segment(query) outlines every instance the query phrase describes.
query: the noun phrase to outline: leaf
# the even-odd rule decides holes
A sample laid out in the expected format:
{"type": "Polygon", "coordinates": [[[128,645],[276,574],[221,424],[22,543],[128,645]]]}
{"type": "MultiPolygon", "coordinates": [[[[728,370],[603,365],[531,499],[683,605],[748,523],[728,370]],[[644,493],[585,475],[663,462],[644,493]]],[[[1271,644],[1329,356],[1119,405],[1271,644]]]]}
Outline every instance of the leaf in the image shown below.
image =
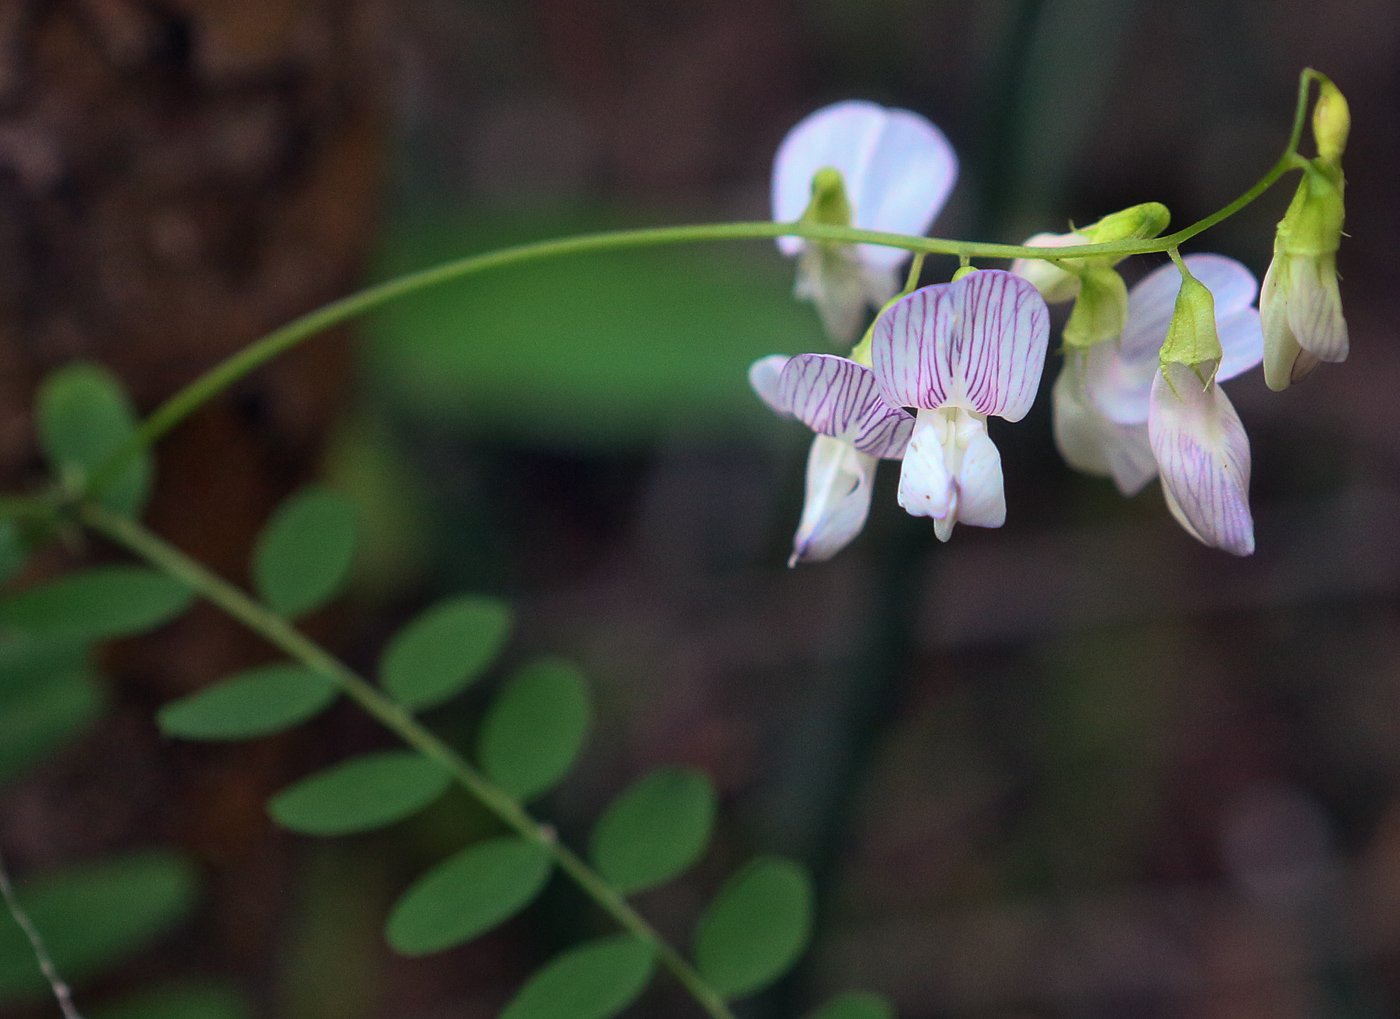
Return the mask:
{"type": "Polygon", "coordinates": [[[652,947],[630,934],[620,934],[586,942],[557,956],[531,977],[501,1013],[499,1019],[611,1019],[638,998],[650,981],[654,971],[655,959],[652,947]]]}
{"type": "MultiPolygon", "coordinates": [[[[94,469],[105,463],[136,431],[138,418],[119,380],[102,365],[84,362],[67,365],[50,374],[43,382],[36,397],[36,424],[41,447],[58,476],[83,484],[94,469]]],[[[103,491],[97,502],[106,508],[122,514],[138,515],[149,494],[152,474],[152,460],[149,450],[141,450],[103,491]]]]}
{"type": "Polygon", "coordinates": [[[796,962],[810,939],[812,920],[812,891],[807,873],[795,862],[769,856],[753,860],[725,884],[699,920],[694,941],[694,957],[699,970],[721,994],[733,998],[757,991],[774,982],[796,962]]]}
{"type": "Polygon", "coordinates": [[[407,749],[370,753],[347,760],[307,777],[278,793],[268,801],[268,810],[275,821],[287,829],[303,834],[331,836],[371,830],[393,824],[425,808],[446,791],[451,777],[442,766],[407,749]]]}
{"type": "Polygon", "coordinates": [[[72,574],[26,589],[0,604],[0,623],[36,636],[92,640],[130,635],[154,629],[186,611],[193,599],[193,593],[182,583],[146,567],[120,565],[99,567],[72,574]]]}
{"type": "Polygon", "coordinates": [[[0,637],[0,782],[7,780],[51,753],[100,715],[103,698],[87,663],[87,645],[83,642],[39,640],[13,631],[0,637]]]}
{"type": "Polygon", "coordinates": [[[337,698],[339,688],[332,679],[299,665],[280,663],[246,670],[163,706],[157,714],[157,724],[167,735],[194,740],[240,740],[273,734],[292,727],[321,713],[337,698]]]}
{"type": "Polygon", "coordinates": [[[510,631],[511,615],[509,607],[500,600],[477,596],[464,596],[443,602],[425,611],[398,632],[388,645],[381,662],[380,675],[384,687],[407,708],[419,710],[444,703],[467,687],[495,660],[510,631]]]}
{"type": "Polygon", "coordinates": [[[478,757],[485,772],[511,795],[526,801],[547,791],[566,774],[582,746],[590,716],[587,688],[579,671],[569,663],[555,659],[544,659],[521,668],[505,685],[487,711],[478,740],[478,757]]]}
{"type": "Polygon", "coordinates": [[[252,565],[253,584],[260,598],[275,611],[290,618],[301,616],[329,602],[349,573],[356,541],[356,509],[345,497],[314,485],[295,493],[279,506],[257,540],[252,565]]]}
{"type": "Polygon", "coordinates": [[[665,883],[693,865],[703,853],[709,841],[716,811],[716,794],[707,776],[698,770],[668,767],[656,770],[637,781],[612,802],[594,828],[590,855],[603,876],[622,892],[631,893],[665,883]]]}
{"type": "MultiPolygon", "coordinates": [[[[169,851],[146,851],[53,872],[20,884],[17,894],[21,904],[41,933],[60,974],[72,983],[107,969],[136,953],[188,913],[197,895],[196,871],[184,857],[169,851]]],[[[47,994],[49,989],[39,970],[30,945],[17,925],[9,921],[0,925],[0,1002],[6,1003],[47,994]]]]}
{"type": "Polygon", "coordinates": [[[169,983],[122,998],[116,1002],[93,1009],[85,1008],[83,1014],[89,1019],[254,1019],[254,1011],[246,996],[230,985],[219,982],[190,980],[169,983]]]}
{"type": "Polygon", "coordinates": [[[832,997],[811,1015],[809,1019],[894,1019],[894,1011],[886,999],[872,992],[858,991],[850,991],[832,997]]]}
{"type": "Polygon", "coordinates": [[[30,550],[19,527],[14,520],[0,520],[0,584],[6,583],[17,575],[27,562],[30,550]]]}
{"type": "Polygon", "coordinates": [[[411,885],[394,905],[386,925],[386,937],[393,949],[404,955],[423,955],[443,950],[467,941],[500,924],[527,906],[541,891],[552,869],[552,858],[544,845],[515,836],[502,836],[473,845],[434,867],[411,885]]]}

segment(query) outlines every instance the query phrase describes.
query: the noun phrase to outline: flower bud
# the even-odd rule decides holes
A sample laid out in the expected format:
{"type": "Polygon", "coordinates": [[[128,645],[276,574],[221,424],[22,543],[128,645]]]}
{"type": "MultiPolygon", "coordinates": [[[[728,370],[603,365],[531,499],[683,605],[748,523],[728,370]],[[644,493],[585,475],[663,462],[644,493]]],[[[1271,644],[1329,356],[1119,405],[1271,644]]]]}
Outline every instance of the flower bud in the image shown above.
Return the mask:
{"type": "Polygon", "coordinates": [[[1071,314],[1064,327],[1062,336],[1066,347],[1085,349],[1103,341],[1117,339],[1121,334],[1127,319],[1128,295],[1126,286],[1121,276],[1114,268],[1094,266],[1084,270],[1079,278],[1080,290],[1071,314]]]}
{"type": "Polygon", "coordinates": [[[1164,370],[1171,364],[1180,364],[1195,369],[1203,383],[1210,381],[1224,352],[1218,337],[1213,295],[1205,285],[1182,269],[1182,281],[1175,303],[1173,315],[1160,354],[1160,362],[1164,370]]]}
{"type": "Polygon", "coordinates": [[[1350,125],[1349,105],[1339,89],[1329,79],[1321,79],[1318,98],[1314,106],[1312,124],[1320,161],[1337,167],[1347,141],[1350,125]]]}
{"type": "Polygon", "coordinates": [[[1155,201],[1134,206],[1106,216],[1091,226],[1078,231],[1092,243],[1104,243],[1129,239],[1142,240],[1158,236],[1170,222],[1170,211],[1163,205],[1155,201]]]}
{"type": "MultiPolygon", "coordinates": [[[[1080,276],[1055,263],[1037,258],[1018,258],[1013,261],[1010,271],[1032,283],[1048,303],[1061,303],[1072,299],[1080,292],[1080,276]]],[[[1061,235],[1042,233],[1034,235],[1023,242],[1023,246],[1034,247],[1056,247],[1087,244],[1087,238],[1080,233],[1073,232],[1061,235]]]]}
{"type": "Polygon", "coordinates": [[[977,267],[969,265],[961,265],[954,273],[949,282],[956,282],[973,273],[979,271],[977,267]]]}
{"type": "Polygon", "coordinates": [[[828,166],[820,169],[814,174],[811,184],[811,199],[800,221],[847,227],[852,224],[852,213],[841,173],[835,168],[828,166]]]}

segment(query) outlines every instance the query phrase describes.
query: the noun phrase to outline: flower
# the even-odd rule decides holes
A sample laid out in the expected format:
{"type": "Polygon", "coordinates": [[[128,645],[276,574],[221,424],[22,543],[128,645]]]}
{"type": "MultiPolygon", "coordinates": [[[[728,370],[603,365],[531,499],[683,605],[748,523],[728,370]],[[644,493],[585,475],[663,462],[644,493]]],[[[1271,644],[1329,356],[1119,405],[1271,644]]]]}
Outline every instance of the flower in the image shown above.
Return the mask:
{"type": "MultiPolygon", "coordinates": [[[[1150,391],[1147,422],[1150,445],[1160,470],[1163,493],[1171,513],[1194,538],[1242,557],[1254,551],[1253,524],[1248,502],[1251,451],[1242,423],[1216,378],[1226,355],[1218,334],[1216,304],[1212,290],[1194,276],[1184,261],[1178,260],[1179,290],[1150,391]]],[[[1252,276],[1245,291],[1253,297],[1252,276]]]]}
{"type": "Polygon", "coordinates": [[[1002,526],[1006,513],[1000,457],[985,428],[989,414],[1017,422],[1030,410],[1041,375],[1048,339],[1049,309],[1033,285],[1008,271],[986,270],[972,273],[955,282],[922,288],[895,302],[875,321],[872,351],[874,376],[888,405],[918,408],[913,432],[904,455],[898,494],[899,503],[911,514],[934,517],[937,538],[947,541],[956,522],[988,527],[1002,526]]]}
{"type": "MultiPolygon", "coordinates": [[[[1069,350],[1053,390],[1053,428],[1057,447],[1070,466],[1089,474],[1112,477],[1122,495],[1136,495],[1159,471],[1149,440],[1148,421],[1153,382],[1181,283],[1180,271],[1168,263],[1144,277],[1129,292],[1126,324],[1119,342],[1106,341],[1084,350],[1069,350]]],[[[1193,254],[1184,260],[1192,273],[1214,296],[1214,322],[1223,351],[1215,381],[1226,381],[1258,365],[1264,353],[1259,312],[1251,306],[1259,287],[1250,271],[1236,260],[1213,254],[1193,254]]]]}
{"type": "Polygon", "coordinates": [[[1346,100],[1332,82],[1323,77],[1313,115],[1313,131],[1319,154],[1315,159],[1301,161],[1304,176],[1285,215],[1277,227],[1273,256],[1265,278],[1260,302],[1265,346],[1265,381],[1273,391],[1281,391],[1310,374],[1320,361],[1341,362],[1349,353],[1348,333],[1340,302],[1335,259],[1344,220],[1344,181],[1340,161],[1351,125],[1346,100]]]}
{"type": "MultiPolygon", "coordinates": [[[[943,133],[926,119],[908,110],[887,109],[870,102],[846,101],[822,108],[804,119],[787,134],[775,156],[772,179],[772,218],[780,222],[803,220],[914,235],[925,233],[941,209],[957,177],[958,161],[943,133]]],[[[895,295],[899,286],[897,268],[909,253],[897,248],[867,244],[852,246],[786,236],[776,240],[784,255],[800,256],[795,295],[815,302],[827,332],[837,341],[848,345],[855,340],[866,305],[878,308],[895,295]]]]}
{"type": "Polygon", "coordinates": [[[912,415],[883,401],[870,368],[845,358],[820,354],[803,354],[791,358],[775,354],[756,361],[749,369],[749,382],[760,397],[778,413],[796,418],[817,432],[809,454],[804,505],[788,566],[804,561],[825,561],[846,546],[861,530],[868,515],[875,469],[880,458],[898,459],[904,454],[914,422],[912,415]]]}

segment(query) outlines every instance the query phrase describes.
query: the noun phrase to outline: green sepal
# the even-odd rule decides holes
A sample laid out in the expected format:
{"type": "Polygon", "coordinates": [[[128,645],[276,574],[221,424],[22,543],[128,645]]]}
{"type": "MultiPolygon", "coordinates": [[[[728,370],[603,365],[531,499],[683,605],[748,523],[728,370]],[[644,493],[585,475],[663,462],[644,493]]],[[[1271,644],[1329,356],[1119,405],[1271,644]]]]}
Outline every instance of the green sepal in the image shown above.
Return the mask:
{"type": "Polygon", "coordinates": [[[1128,298],[1127,288],[1121,276],[1115,269],[1102,266],[1090,266],[1079,273],[1082,285],[1069,318],[1063,330],[1063,343],[1068,348],[1086,349],[1098,343],[1119,338],[1126,322],[1128,298]]]}
{"type": "Polygon", "coordinates": [[[1343,193],[1344,183],[1339,169],[1319,165],[1318,160],[1305,165],[1303,176],[1283,220],[1278,224],[1275,249],[1287,255],[1319,256],[1334,253],[1339,247],[1345,214],[1343,193]]]}
{"type": "Polygon", "coordinates": [[[839,170],[828,166],[820,169],[814,174],[811,184],[811,199],[799,222],[813,223],[846,227],[852,224],[852,210],[845,190],[843,178],[839,170]]]}
{"type": "Polygon", "coordinates": [[[1213,297],[1209,289],[1183,270],[1181,284],[1167,336],[1160,353],[1160,362],[1164,366],[1174,363],[1195,367],[1209,362],[1212,366],[1202,381],[1208,381],[1223,354],[1217,332],[1213,297]]]}

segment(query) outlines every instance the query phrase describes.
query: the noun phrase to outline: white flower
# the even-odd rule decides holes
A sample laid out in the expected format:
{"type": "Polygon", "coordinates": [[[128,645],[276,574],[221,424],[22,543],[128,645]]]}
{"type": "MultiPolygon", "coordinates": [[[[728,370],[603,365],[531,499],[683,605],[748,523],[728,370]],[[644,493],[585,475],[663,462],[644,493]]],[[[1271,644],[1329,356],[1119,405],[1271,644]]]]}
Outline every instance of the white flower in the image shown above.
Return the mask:
{"type": "Polygon", "coordinates": [[[1049,309],[1033,285],[1008,271],[977,271],[955,282],[922,288],[893,304],[875,322],[872,352],[874,374],[888,405],[918,408],[914,431],[904,456],[898,495],[900,504],[911,514],[934,517],[936,535],[946,542],[956,521],[990,528],[1003,525],[1006,511],[999,454],[984,427],[989,414],[1017,422],[1028,412],[1038,387],[1048,340],[1049,309]]]}
{"type": "MultiPolygon", "coordinates": [[[[1152,385],[1180,286],[1180,274],[1171,263],[1159,267],[1135,285],[1129,293],[1127,322],[1120,341],[1099,343],[1085,351],[1069,351],[1053,391],[1055,441],[1062,455],[1071,466],[1088,474],[1111,476],[1124,496],[1136,495],[1159,471],[1151,450],[1147,426],[1152,385]]],[[[1192,274],[1212,292],[1215,300],[1215,325],[1224,353],[1216,379],[1222,382],[1255,367],[1263,356],[1259,312],[1251,306],[1258,289],[1252,273],[1236,260],[1213,254],[1195,254],[1184,259],[1192,274]]]]}
{"type": "Polygon", "coordinates": [[[861,530],[869,512],[875,468],[880,458],[898,459],[903,455],[915,419],[905,411],[884,403],[870,369],[846,358],[819,354],[805,354],[790,358],[778,354],[763,358],[751,365],[748,379],[759,396],[778,413],[796,418],[817,432],[809,453],[804,506],[788,566],[801,561],[825,561],[848,544],[861,530]]]}
{"type": "MultiPolygon", "coordinates": [[[[941,209],[956,179],[958,166],[953,149],[939,129],[918,114],[862,101],[846,101],[822,108],[804,119],[787,134],[775,157],[772,179],[772,211],[775,222],[797,221],[813,211],[815,220],[864,229],[916,235],[925,233],[941,209]],[[823,175],[822,187],[840,186],[840,194],[814,195],[813,183],[820,170],[835,170],[839,176],[823,175]]],[[[880,245],[838,245],[788,236],[776,241],[784,255],[800,257],[795,294],[815,303],[831,338],[848,345],[856,340],[865,306],[881,307],[899,288],[897,269],[909,252],[880,245]]]]}
{"type": "MultiPolygon", "coordinates": [[[[1060,303],[1071,300],[1079,294],[1081,287],[1081,279],[1079,275],[1049,261],[1030,258],[1018,258],[1012,261],[1010,271],[1032,283],[1041,294],[1047,303],[1060,303]]],[[[1038,233],[1022,241],[1022,246],[1035,247],[1058,247],[1091,244],[1089,237],[1077,232],[1062,234],[1038,233]]]]}

